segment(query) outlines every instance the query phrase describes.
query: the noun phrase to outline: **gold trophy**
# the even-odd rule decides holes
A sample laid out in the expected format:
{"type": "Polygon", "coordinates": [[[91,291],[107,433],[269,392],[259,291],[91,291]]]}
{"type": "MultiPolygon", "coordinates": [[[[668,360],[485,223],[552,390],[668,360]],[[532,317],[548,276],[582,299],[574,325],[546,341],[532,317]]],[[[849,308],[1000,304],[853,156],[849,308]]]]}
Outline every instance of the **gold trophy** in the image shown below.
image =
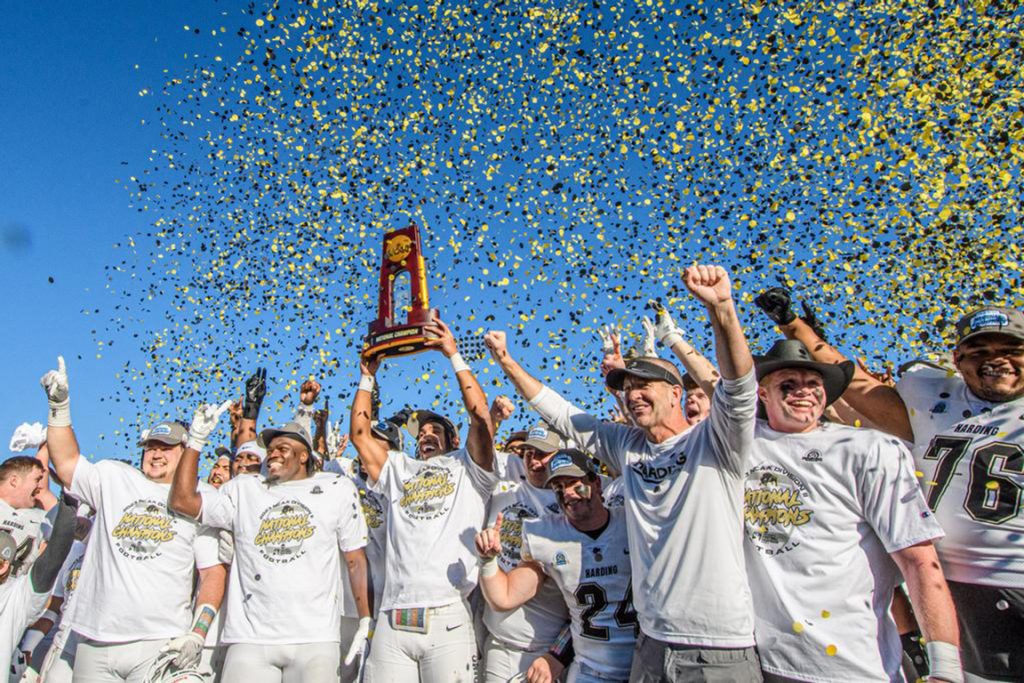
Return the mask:
{"type": "Polygon", "coordinates": [[[417,225],[413,222],[408,227],[385,233],[379,283],[378,316],[369,326],[369,331],[364,340],[362,355],[368,359],[376,356],[387,357],[406,355],[425,350],[423,343],[430,338],[424,330],[424,325],[439,318],[439,311],[429,308],[429,294],[426,279],[426,269],[417,225]],[[404,273],[408,274],[411,293],[409,308],[404,320],[397,319],[395,308],[395,289],[397,278],[404,273]]]}

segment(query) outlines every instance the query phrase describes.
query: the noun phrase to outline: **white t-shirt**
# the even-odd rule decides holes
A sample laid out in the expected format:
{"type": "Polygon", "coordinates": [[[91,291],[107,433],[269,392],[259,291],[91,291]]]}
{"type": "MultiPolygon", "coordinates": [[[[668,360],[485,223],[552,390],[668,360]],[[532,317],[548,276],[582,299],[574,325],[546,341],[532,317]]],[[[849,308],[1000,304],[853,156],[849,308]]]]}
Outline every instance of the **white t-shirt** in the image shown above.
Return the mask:
{"type": "Polygon", "coordinates": [[[897,438],[869,429],[827,424],[808,434],[786,434],[774,431],[759,419],[745,486],[745,520],[747,569],[755,604],[757,641],[764,671],[806,681],[902,681],[900,638],[889,612],[894,587],[902,581],[890,553],[943,536],[919,489],[909,452],[897,438]]]}
{"type": "Polygon", "coordinates": [[[424,461],[390,453],[377,482],[370,482],[370,489],[387,498],[387,553],[385,587],[380,610],[444,606],[466,598],[477,584],[478,561],[473,540],[485,521],[486,507],[496,480],[495,473],[485,471],[475,464],[465,449],[459,450],[424,461]]]}
{"type": "Polygon", "coordinates": [[[48,535],[44,530],[46,523],[46,512],[39,508],[14,508],[5,501],[0,500],[0,530],[8,531],[18,546],[13,564],[13,575],[18,576],[26,574],[32,564],[41,552],[42,543],[48,535]]]}
{"type": "Polygon", "coordinates": [[[907,408],[915,438],[913,452],[925,495],[947,535],[937,547],[947,579],[958,582],[1003,587],[1024,588],[1024,418],[1024,398],[1002,403],[992,403],[976,397],[960,377],[925,367],[918,371],[906,373],[896,387],[907,408]]]}
{"type": "Polygon", "coordinates": [[[514,454],[501,451],[495,451],[495,471],[498,479],[493,490],[494,494],[512,490],[526,481],[526,470],[522,458],[514,454]]]}
{"type": "MultiPolygon", "coordinates": [[[[550,647],[570,618],[559,588],[554,581],[545,581],[535,597],[518,608],[508,611],[498,611],[485,604],[483,619],[490,633],[499,642],[521,649],[532,650],[550,647]]],[[[523,525],[526,520],[536,519],[546,514],[562,514],[555,496],[549,489],[539,489],[525,481],[513,490],[496,494],[491,498],[487,526],[493,526],[499,512],[503,515],[501,534],[502,551],[498,558],[501,569],[507,573],[520,564],[521,556],[523,525]]]]}
{"type": "Polygon", "coordinates": [[[56,581],[53,591],[53,597],[64,599],[61,608],[61,613],[66,612],[68,603],[77,587],[86,548],[86,543],[75,539],[56,581]]]}
{"type": "Polygon", "coordinates": [[[354,484],[343,475],[320,473],[295,481],[269,483],[259,475],[236,476],[216,491],[202,491],[202,523],[234,533],[234,561],[231,567],[221,642],[227,643],[272,644],[298,644],[339,641],[342,597],[348,583],[340,554],[365,547],[368,535],[354,484]]]}
{"type": "MultiPolygon", "coordinates": [[[[344,458],[329,461],[325,466],[325,471],[341,474],[349,478],[356,487],[359,495],[364,519],[368,529],[368,541],[365,551],[371,574],[374,594],[373,614],[376,619],[385,587],[385,570],[387,537],[386,522],[388,507],[386,499],[380,494],[370,490],[366,481],[360,473],[353,459],[344,458]]],[[[349,591],[345,592],[343,616],[357,617],[356,607],[349,591]]],[[[389,451],[397,457],[405,456],[404,452],[389,451]]]]}
{"type": "Polygon", "coordinates": [[[560,514],[526,521],[523,526],[522,557],[539,562],[549,581],[558,586],[571,615],[571,629],[576,659],[584,666],[604,677],[628,680],[638,626],[636,613],[633,608],[630,554],[627,536],[626,511],[622,508],[611,509],[608,525],[596,540],[576,529],[560,514]]]}
{"type": "Polygon", "coordinates": [[[175,637],[186,633],[191,625],[193,568],[205,569],[218,563],[215,532],[202,528],[193,520],[170,511],[166,507],[171,485],[153,482],[134,467],[110,459],[92,463],[79,456],[72,480],[70,492],[97,511],[83,562],[70,620],[73,629],[86,637],[103,642],[127,642],[175,637]],[[198,541],[202,536],[210,542],[198,541]]]}
{"type": "Polygon", "coordinates": [[[722,379],[714,393],[709,417],[690,429],[659,444],[649,442],[640,428],[602,421],[583,412],[546,386],[532,401],[533,406],[549,424],[622,475],[633,575],[636,579],[634,598],[642,632],[655,639],[676,644],[731,648],[753,646],[753,608],[744,565],[742,538],[743,475],[747,465],[756,407],[756,384],[753,371],[737,380],[722,379]]]}
{"type": "Polygon", "coordinates": [[[33,590],[30,576],[11,577],[0,586],[0,677],[6,678],[11,666],[12,656],[19,643],[26,628],[36,621],[44,613],[49,597],[49,592],[37,593],[33,590]]]}

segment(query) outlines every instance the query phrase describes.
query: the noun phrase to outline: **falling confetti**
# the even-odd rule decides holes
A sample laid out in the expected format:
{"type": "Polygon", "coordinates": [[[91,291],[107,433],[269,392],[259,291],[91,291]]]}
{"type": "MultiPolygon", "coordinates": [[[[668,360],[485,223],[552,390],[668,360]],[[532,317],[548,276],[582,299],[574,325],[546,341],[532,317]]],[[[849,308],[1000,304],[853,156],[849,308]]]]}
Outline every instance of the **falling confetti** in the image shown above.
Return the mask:
{"type": "MultiPolygon", "coordinates": [[[[121,368],[122,399],[136,405],[141,420],[237,390],[252,367],[271,366],[277,409],[295,404],[300,380],[311,372],[344,397],[358,377],[358,349],[375,309],[381,235],[414,221],[421,224],[433,301],[466,344],[492,328],[506,329],[515,347],[530,350],[531,370],[588,406],[604,402],[592,333],[601,323],[618,323],[634,332],[651,298],[671,308],[697,347],[710,353],[712,341],[703,312],[686,292],[678,274],[691,262],[720,263],[732,272],[752,346],[765,347],[777,333],[750,303],[759,290],[782,283],[815,308],[837,346],[878,363],[940,353],[950,344],[951,322],[983,301],[1024,305],[1021,283],[1022,14],[1016,3],[931,0],[809,3],[521,2],[446,3],[309,0],[251,4],[214,30],[221,50],[169,66],[167,82],[140,94],[153,100],[163,143],[145,167],[123,181],[152,230],[118,245],[121,259],[109,266],[108,288],[117,301],[96,333],[99,349],[130,335],[149,360],[121,368]]],[[[458,412],[458,389],[441,364],[426,358],[384,372],[405,389],[402,399],[458,412]]],[[[495,368],[476,362],[484,389],[504,384],[495,368]]]]}

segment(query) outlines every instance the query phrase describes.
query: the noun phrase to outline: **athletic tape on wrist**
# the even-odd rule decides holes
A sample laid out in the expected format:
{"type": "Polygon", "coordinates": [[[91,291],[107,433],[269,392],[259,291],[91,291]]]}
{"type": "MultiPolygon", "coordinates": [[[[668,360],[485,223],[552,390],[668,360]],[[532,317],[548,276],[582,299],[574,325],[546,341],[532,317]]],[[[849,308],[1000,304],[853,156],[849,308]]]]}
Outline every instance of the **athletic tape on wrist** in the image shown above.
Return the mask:
{"type": "Polygon", "coordinates": [[[46,635],[43,632],[35,629],[29,629],[24,633],[19,646],[19,651],[24,651],[33,652],[46,635]]]}
{"type": "Polygon", "coordinates": [[[930,641],[925,643],[925,650],[929,659],[930,669],[929,677],[938,679],[952,683],[963,683],[964,679],[962,671],[962,666],[958,647],[952,644],[940,641],[930,641]]]}
{"type": "Polygon", "coordinates": [[[359,390],[365,391],[371,394],[375,385],[375,378],[371,375],[361,375],[358,387],[358,391],[359,390]]]}
{"type": "Polygon", "coordinates": [[[662,342],[666,347],[670,348],[679,342],[684,341],[682,335],[676,332],[672,332],[667,334],[662,338],[662,342]]]}
{"type": "Polygon", "coordinates": [[[471,370],[458,352],[457,352],[450,357],[451,364],[456,374],[460,372],[471,370]]]}
{"type": "Polygon", "coordinates": [[[53,427],[67,427],[71,425],[71,419],[68,399],[58,403],[50,402],[48,414],[48,426],[53,427]]]}
{"type": "Polygon", "coordinates": [[[498,573],[499,567],[496,556],[485,559],[481,563],[480,574],[482,578],[492,577],[498,573]]]}
{"type": "Polygon", "coordinates": [[[46,619],[56,624],[60,617],[60,616],[55,610],[47,609],[39,619],[46,619]]]}

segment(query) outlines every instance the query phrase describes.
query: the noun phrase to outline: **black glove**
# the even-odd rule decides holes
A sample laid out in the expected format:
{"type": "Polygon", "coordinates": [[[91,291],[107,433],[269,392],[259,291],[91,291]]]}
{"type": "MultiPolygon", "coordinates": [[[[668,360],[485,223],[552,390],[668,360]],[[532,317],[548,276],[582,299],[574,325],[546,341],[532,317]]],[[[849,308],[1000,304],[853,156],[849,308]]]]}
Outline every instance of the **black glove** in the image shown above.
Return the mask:
{"type": "Polygon", "coordinates": [[[243,418],[255,421],[258,417],[262,403],[266,394],[266,368],[259,368],[246,382],[242,414],[243,418]]]}
{"type": "Polygon", "coordinates": [[[766,313],[776,324],[785,325],[794,321],[797,317],[791,309],[791,301],[789,289],[781,287],[773,287],[761,293],[754,299],[754,303],[766,313]]]}
{"type": "Polygon", "coordinates": [[[406,406],[394,415],[386,419],[386,421],[394,424],[400,428],[404,426],[415,411],[410,406],[406,406]]]}

